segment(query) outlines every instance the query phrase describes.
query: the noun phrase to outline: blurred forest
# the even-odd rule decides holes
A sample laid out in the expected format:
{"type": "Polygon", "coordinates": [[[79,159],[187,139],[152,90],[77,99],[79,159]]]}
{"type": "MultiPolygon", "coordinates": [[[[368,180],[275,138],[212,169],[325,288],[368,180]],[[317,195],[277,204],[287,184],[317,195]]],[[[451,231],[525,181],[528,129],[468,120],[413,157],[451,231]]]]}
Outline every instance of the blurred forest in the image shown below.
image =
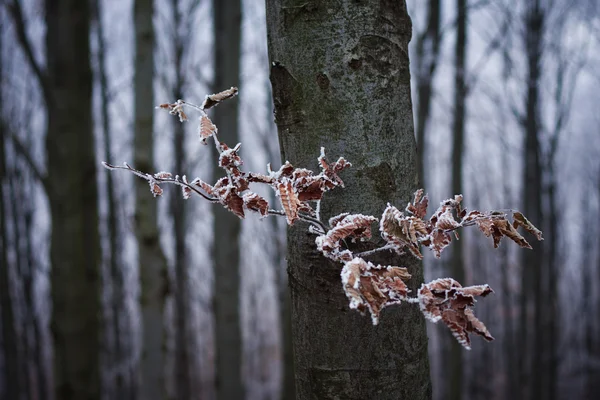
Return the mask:
{"type": "MultiPolygon", "coordinates": [[[[226,143],[242,142],[246,170],[263,171],[268,161],[277,169],[281,162],[271,98],[264,1],[242,0],[0,0],[0,400],[72,399],[294,399],[290,317],[285,260],[286,227],[283,219],[249,217],[241,221],[220,207],[195,198],[184,203],[177,188],[167,187],[163,196],[154,200],[146,182],[126,173],[107,173],[100,161],[129,162],[139,170],[194,174],[212,181],[215,154],[197,141],[196,127],[153,109],[158,104],[183,99],[199,104],[206,95],[237,85],[241,95],[213,110],[214,121],[226,143]]],[[[533,243],[533,252],[504,245],[495,251],[489,239],[468,231],[438,261],[426,254],[425,279],[451,276],[465,285],[488,283],[496,294],[478,303],[477,314],[497,340],[489,344],[475,337],[471,351],[462,350],[444,326],[427,324],[434,399],[596,399],[600,390],[600,43],[600,5],[594,0],[407,0],[414,31],[410,46],[413,106],[421,182],[433,202],[462,192],[468,209],[521,209],[544,233],[544,241],[533,243]]]]}

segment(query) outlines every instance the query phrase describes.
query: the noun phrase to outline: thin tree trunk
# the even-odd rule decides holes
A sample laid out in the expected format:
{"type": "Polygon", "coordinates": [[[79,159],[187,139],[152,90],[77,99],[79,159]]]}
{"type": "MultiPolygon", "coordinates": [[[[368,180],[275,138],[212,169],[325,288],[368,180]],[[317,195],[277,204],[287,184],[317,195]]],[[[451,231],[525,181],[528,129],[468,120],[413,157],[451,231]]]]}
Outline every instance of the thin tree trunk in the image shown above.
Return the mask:
{"type": "MultiPolygon", "coordinates": [[[[452,161],[452,194],[463,194],[463,162],[466,110],[467,87],[465,79],[466,71],[467,41],[468,8],[467,0],[457,0],[457,33],[455,47],[455,57],[454,108],[452,128],[453,134],[452,161]]],[[[463,377],[462,346],[455,340],[450,339],[449,357],[446,364],[448,373],[448,400],[460,400],[463,396],[463,377]]],[[[464,260],[465,235],[461,240],[457,241],[452,248],[451,276],[459,282],[464,282],[465,275],[464,260]]]]}
{"type": "MultiPolygon", "coordinates": [[[[539,83],[541,75],[542,39],[544,30],[544,12],[539,0],[536,0],[527,5],[527,10],[524,17],[525,27],[524,37],[527,59],[527,88],[525,102],[525,113],[523,117],[523,124],[525,136],[524,151],[524,174],[523,178],[524,192],[524,212],[532,223],[539,226],[543,220],[541,206],[542,184],[539,135],[540,127],[539,83]]],[[[540,398],[543,347],[542,334],[542,323],[540,311],[542,306],[542,271],[543,255],[541,246],[534,242],[532,251],[523,252],[520,315],[520,329],[521,345],[518,351],[520,355],[519,365],[520,377],[520,386],[523,398],[540,398]],[[531,331],[529,325],[533,319],[533,328],[531,331]]]]}
{"type": "Polygon", "coordinates": [[[441,5],[439,0],[429,0],[427,11],[427,26],[425,31],[418,35],[416,43],[416,52],[417,74],[416,80],[417,86],[417,105],[416,122],[418,161],[418,170],[421,187],[425,188],[425,165],[426,135],[427,125],[430,116],[431,102],[433,95],[433,81],[438,62],[440,46],[442,37],[440,33],[441,19],[441,5]]]}
{"type": "MultiPolygon", "coordinates": [[[[121,257],[122,249],[117,216],[118,211],[115,196],[113,174],[107,174],[105,191],[107,206],[108,256],[108,272],[111,289],[110,307],[112,338],[111,346],[107,346],[107,356],[109,367],[115,372],[110,393],[113,398],[136,399],[136,372],[131,368],[132,364],[127,361],[132,357],[131,332],[125,328],[127,324],[124,308],[126,287],[124,280],[124,267],[121,257]]],[[[95,0],[92,4],[95,23],[98,47],[97,54],[98,72],[101,102],[100,106],[101,114],[101,132],[104,143],[104,160],[110,160],[112,143],[109,118],[109,91],[105,60],[106,50],[100,0],[95,0]]]]}
{"type": "MultiPolygon", "coordinates": [[[[167,280],[167,261],[161,247],[157,221],[157,202],[149,196],[147,183],[140,180],[135,180],[135,191],[136,195],[135,212],[136,235],[138,248],[138,262],[141,286],[141,319],[143,335],[142,346],[140,399],[163,399],[166,393],[164,364],[165,365],[164,347],[165,343],[164,310],[168,285],[167,280]]],[[[145,171],[154,171],[154,84],[154,47],[153,0],[135,0],[134,5],[135,51],[135,66],[134,91],[135,95],[134,164],[145,171]]]]}
{"type": "Polygon", "coordinates": [[[46,39],[47,77],[52,92],[48,104],[46,145],[48,165],[49,199],[52,221],[52,234],[50,252],[51,265],[52,327],[54,342],[54,378],[56,399],[65,400],[99,399],[101,395],[100,374],[100,347],[102,334],[101,311],[100,247],[99,243],[96,163],[91,113],[92,83],[89,42],[90,22],[90,6],[88,2],[76,0],[46,0],[45,5],[47,29],[46,39]]]}
{"type": "MultiPolygon", "coordinates": [[[[5,374],[4,378],[4,396],[8,399],[18,399],[21,392],[20,374],[18,367],[19,358],[18,347],[18,335],[16,329],[16,324],[12,292],[12,279],[8,263],[9,232],[5,200],[6,196],[5,192],[8,187],[8,179],[6,159],[6,141],[4,117],[3,111],[0,105],[0,227],[1,231],[0,238],[1,253],[0,258],[0,325],[2,329],[3,357],[5,374]]],[[[0,36],[0,51],[2,48],[3,38],[0,36]]],[[[4,95],[0,88],[0,101],[4,95]]],[[[4,60],[0,60],[0,69],[4,60]]],[[[0,78],[3,76],[0,70],[0,78]]]]}
{"type": "MultiPolygon", "coordinates": [[[[244,399],[244,387],[242,379],[242,338],[240,310],[240,260],[239,239],[241,230],[240,219],[219,205],[212,208],[214,213],[214,244],[213,252],[215,292],[216,360],[217,400],[244,399]]],[[[215,43],[214,48],[215,68],[214,91],[220,91],[239,84],[240,74],[241,22],[241,0],[219,0],[213,2],[214,31],[215,43]]],[[[220,140],[233,146],[238,142],[238,101],[232,101],[218,106],[214,111],[213,120],[219,131],[220,140]]],[[[214,168],[214,181],[221,177],[221,170],[214,168]]]]}
{"type": "MultiPolygon", "coordinates": [[[[194,393],[192,389],[192,377],[190,373],[191,361],[190,363],[189,326],[188,321],[189,315],[188,304],[191,300],[189,291],[188,276],[188,261],[186,245],[186,223],[185,219],[186,213],[184,200],[179,192],[171,194],[170,203],[170,212],[173,219],[174,243],[175,293],[175,379],[177,399],[186,400],[194,398],[194,393]]],[[[184,171],[186,167],[185,146],[185,131],[183,125],[174,118],[173,123],[174,171],[184,171]]],[[[183,98],[183,88],[184,84],[183,65],[184,44],[182,38],[178,35],[174,41],[174,62],[175,78],[173,93],[175,99],[183,98]]],[[[172,9],[175,17],[174,26],[181,26],[181,17],[179,9],[179,0],[172,0],[172,9]]]]}
{"type": "MultiPolygon", "coordinates": [[[[324,219],[345,211],[379,215],[388,201],[401,207],[409,201],[418,184],[417,155],[412,118],[408,45],[411,35],[411,24],[404,1],[381,1],[345,2],[343,7],[335,7],[329,3],[308,3],[301,1],[287,1],[284,7],[279,1],[267,0],[268,42],[276,121],[282,145],[282,157],[298,167],[316,168],[321,146],[325,146],[332,160],[343,154],[354,166],[342,175],[347,187],[328,194],[321,209],[324,219]]],[[[288,243],[289,280],[291,288],[297,399],[428,399],[432,397],[424,320],[417,308],[407,304],[384,311],[380,325],[373,326],[371,320],[349,309],[340,279],[340,265],[327,261],[315,249],[314,237],[301,222],[289,230],[288,243]]],[[[380,264],[407,266],[411,274],[410,288],[415,293],[423,279],[421,263],[414,259],[386,254],[373,259],[380,264]]]]}

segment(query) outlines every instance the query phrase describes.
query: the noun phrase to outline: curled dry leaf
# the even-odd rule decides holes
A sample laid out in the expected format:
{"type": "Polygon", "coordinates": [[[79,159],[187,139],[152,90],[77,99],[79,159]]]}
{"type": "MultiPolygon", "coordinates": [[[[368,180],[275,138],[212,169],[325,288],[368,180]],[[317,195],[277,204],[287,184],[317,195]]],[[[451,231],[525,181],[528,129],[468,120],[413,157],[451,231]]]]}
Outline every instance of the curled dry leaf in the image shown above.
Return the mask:
{"type": "Polygon", "coordinates": [[[251,192],[248,192],[243,195],[243,201],[246,208],[253,211],[258,212],[262,217],[266,217],[268,214],[268,202],[262,197],[255,193],[251,192]]]}
{"type": "Polygon", "coordinates": [[[231,87],[231,88],[218,93],[206,96],[206,97],[201,107],[205,110],[209,109],[216,105],[217,105],[223,101],[233,97],[238,94],[238,87],[231,87]]]}
{"type": "Polygon", "coordinates": [[[154,197],[160,196],[163,194],[163,190],[162,189],[159,185],[157,181],[153,179],[148,179],[148,182],[150,187],[151,193],[152,193],[154,197]]]}
{"type": "Polygon", "coordinates": [[[277,184],[277,191],[281,201],[286,216],[287,224],[292,225],[298,218],[298,209],[300,205],[300,202],[297,197],[293,187],[292,183],[289,179],[285,179],[277,184]]]}
{"type": "Polygon", "coordinates": [[[406,268],[390,266],[375,265],[360,258],[354,258],[344,264],[341,274],[343,289],[349,301],[349,307],[363,313],[368,310],[370,312],[374,326],[378,324],[381,310],[387,306],[394,304],[398,304],[407,297],[409,290],[404,282],[410,279],[411,275],[407,272],[406,268]]]}
{"type": "Polygon", "coordinates": [[[518,212],[513,212],[513,226],[515,229],[521,226],[530,233],[536,236],[537,240],[539,241],[543,240],[542,233],[539,229],[534,226],[522,213],[518,212]]]}
{"type": "Polygon", "coordinates": [[[360,214],[346,214],[342,219],[340,215],[330,219],[330,223],[333,222],[332,227],[328,232],[316,238],[317,249],[322,252],[325,256],[337,261],[342,261],[347,257],[347,253],[342,251],[342,240],[349,239],[353,241],[370,239],[372,235],[371,224],[378,220],[371,216],[367,216],[360,214]]]}
{"type": "Polygon", "coordinates": [[[395,246],[396,250],[400,252],[406,247],[417,258],[422,259],[423,257],[419,250],[419,242],[424,239],[428,238],[428,234],[427,227],[424,221],[419,218],[412,216],[405,216],[402,212],[392,205],[388,204],[383,213],[380,223],[380,230],[384,239],[391,245],[395,246]]]}
{"type": "Polygon", "coordinates": [[[476,304],[475,296],[485,297],[494,291],[487,285],[463,287],[458,282],[451,278],[442,278],[422,285],[418,293],[419,306],[426,318],[435,323],[441,320],[447,325],[458,342],[466,348],[470,350],[470,342],[469,333],[478,334],[488,341],[494,340],[484,324],[475,317],[471,308],[476,304]]]}
{"type": "MultiPolygon", "coordinates": [[[[192,189],[186,186],[182,186],[182,195],[185,200],[189,199],[191,197],[192,189]]],[[[182,181],[187,184],[189,184],[185,175],[182,177],[182,181]]]]}
{"type": "Polygon", "coordinates": [[[217,128],[207,116],[203,114],[200,118],[199,130],[198,131],[202,144],[207,145],[207,139],[213,135],[217,133],[217,128]]]}
{"type": "Polygon", "coordinates": [[[424,194],[424,190],[419,188],[414,194],[414,199],[412,203],[409,202],[405,210],[413,215],[417,218],[424,219],[426,215],[428,204],[428,196],[424,194]]]}

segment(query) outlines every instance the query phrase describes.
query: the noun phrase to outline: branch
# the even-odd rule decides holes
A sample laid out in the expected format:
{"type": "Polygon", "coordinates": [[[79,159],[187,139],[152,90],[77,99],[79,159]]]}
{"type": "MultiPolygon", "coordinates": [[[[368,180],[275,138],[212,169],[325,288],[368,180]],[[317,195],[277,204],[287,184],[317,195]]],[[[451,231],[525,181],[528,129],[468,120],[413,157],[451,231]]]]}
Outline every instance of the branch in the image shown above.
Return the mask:
{"type": "Polygon", "coordinates": [[[21,6],[19,0],[13,0],[12,3],[5,4],[15,26],[18,40],[35,75],[41,87],[45,101],[48,105],[52,104],[52,93],[49,80],[45,72],[41,67],[35,58],[32,45],[26,33],[25,23],[21,6]]]}
{"type": "Polygon", "coordinates": [[[17,135],[9,131],[8,130],[7,136],[12,142],[15,150],[24,160],[35,177],[42,185],[48,194],[50,191],[50,187],[47,176],[40,169],[35,162],[29,151],[17,135]]]}

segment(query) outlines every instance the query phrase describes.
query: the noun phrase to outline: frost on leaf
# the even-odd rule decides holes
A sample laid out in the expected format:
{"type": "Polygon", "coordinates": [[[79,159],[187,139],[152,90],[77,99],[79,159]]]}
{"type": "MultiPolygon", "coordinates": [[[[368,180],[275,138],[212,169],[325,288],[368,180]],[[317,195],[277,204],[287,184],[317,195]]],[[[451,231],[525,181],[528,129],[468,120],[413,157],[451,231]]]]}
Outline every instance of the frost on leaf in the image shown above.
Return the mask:
{"type": "Polygon", "coordinates": [[[286,217],[288,224],[291,225],[298,219],[298,210],[300,203],[293,188],[292,183],[289,179],[285,179],[277,184],[277,191],[279,195],[286,217]]]}
{"type": "Polygon", "coordinates": [[[206,96],[206,97],[201,107],[205,110],[209,109],[225,100],[233,97],[238,94],[238,87],[231,87],[231,88],[218,93],[206,96]]]}
{"type": "Polygon", "coordinates": [[[151,193],[152,193],[154,197],[161,196],[163,193],[163,191],[156,180],[150,178],[148,181],[150,187],[151,193]]]}
{"type": "Polygon", "coordinates": [[[332,227],[326,234],[321,235],[316,238],[317,249],[322,252],[325,256],[338,261],[347,261],[352,258],[349,251],[342,251],[341,247],[342,245],[341,241],[348,239],[352,241],[370,239],[372,234],[371,223],[378,221],[375,217],[358,214],[344,214],[330,219],[330,223],[332,227]]]}
{"type": "Polygon", "coordinates": [[[231,211],[237,216],[242,219],[245,217],[244,210],[244,201],[234,190],[228,189],[226,193],[222,198],[222,203],[227,209],[231,211]]]}
{"type": "Polygon", "coordinates": [[[423,189],[418,189],[414,195],[414,199],[412,203],[409,202],[406,208],[406,211],[412,214],[417,218],[423,219],[426,215],[428,204],[428,196],[422,194],[424,193],[423,189]]]}
{"type": "Polygon", "coordinates": [[[414,216],[405,216],[402,212],[392,205],[388,204],[387,208],[384,211],[380,223],[380,230],[384,239],[390,244],[394,246],[398,252],[402,251],[405,246],[417,258],[422,259],[423,257],[419,250],[419,241],[428,235],[427,227],[424,221],[414,216]]]}
{"type": "Polygon", "coordinates": [[[160,104],[157,108],[165,109],[169,111],[169,114],[178,116],[180,120],[180,122],[183,122],[188,120],[188,118],[184,111],[183,112],[183,107],[185,103],[181,100],[177,100],[177,102],[173,103],[168,103],[160,104]]]}
{"type": "Polygon", "coordinates": [[[378,324],[381,310],[389,305],[398,304],[407,297],[409,290],[404,282],[412,277],[405,268],[390,266],[375,265],[360,258],[355,258],[344,264],[341,274],[343,289],[347,297],[350,302],[349,307],[363,313],[368,310],[370,312],[372,319],[374,325],[378,324]]]}
{"type": "Polygon", "coordinates": [[[235,147],[231,149],[224,143],[219,143],[222,150],[219,157],[219,166],[224,168],[231,167],[237,167],[242,166],[243,162],[238,153],[241,147],[241,143],[238,143],[235,147]]]}
{"type": "Polygon", "coordinates": [[[340,177],[336,174],[344,169],[352,166],[352,164],[341,157],[333,164],[329,164],[326,157],[325,152],[325,148],[321,146],[321,155],[317,158],[322,170],[322,174],[330,180],[336,186],[344,187],[344,184],[340,177]]]}
{"type": "Polygon", "coordinates": [[[257,212],[263,217],[268,216],[268,202],[262,197],[255,193],[251,192],[248,192],[243,195],[243,201],[246,208],[253,211],[257,212]]]}
{"type": "MultiPolygon", "coordinates": [[[[182,186],[182,195],[185,200],[189,199],[191,196],[192,191],[190,187],[186,186],[182,186]]],[[[188,182],[186,177],[185,174],[182,178],[182,181],[186,184],[188,184],[188,182]]]]}
{"type": "Polygon", "coordinates": [[[426,318],[435,323],[441,320],[447,325],[458,342],[466,348],[470,350],[470,342],[469,333],[478,334],[488,341],[494,340],[484,324],[475,317],[471,308],[476,304],[475,296],[485,297],[494,291],[487,285],[463,287],[458,282],[451,278],[442,278],[422,285],[418,293],[419,306],[426,318]]]}
{"type": "Polygon", "coordinates": [[[202,144],[207,145],[207,139],[211,137],[212,135],[217,133],[217,128],[207,116],[205,115],[200,117],[199,131],[198,131],[202,144]]]}

